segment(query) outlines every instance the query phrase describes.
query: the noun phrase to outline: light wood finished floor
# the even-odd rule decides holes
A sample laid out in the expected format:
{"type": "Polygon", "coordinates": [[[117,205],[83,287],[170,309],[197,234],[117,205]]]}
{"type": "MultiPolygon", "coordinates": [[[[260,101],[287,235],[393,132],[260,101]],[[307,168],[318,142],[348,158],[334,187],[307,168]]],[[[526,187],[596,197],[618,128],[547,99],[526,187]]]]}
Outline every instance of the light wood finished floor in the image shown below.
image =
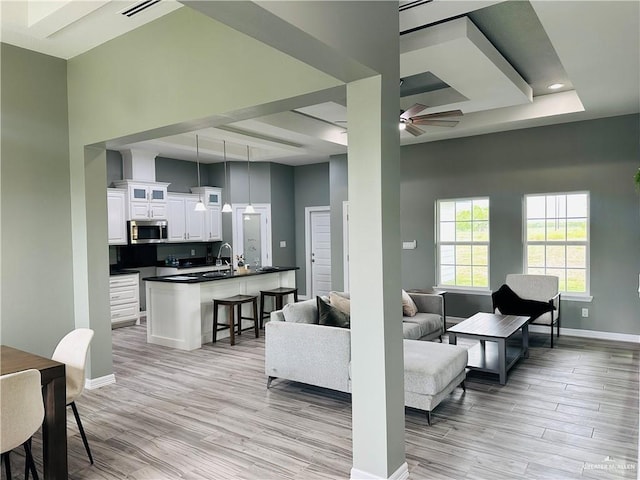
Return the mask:
{"type": "MultiPolygon", "coordinates": [[[[226,340],[189,353],[146,344],[144,325],[113,330],[114,367],[118,383],[85,393],[77,402],[96,462],[90,467],[72,415],[68,414],[70,479],[347,479],[351,468],[351,407],[348,395],[278,379],[268,391],[264,374],[264,338],[256,339],[246,332],[232,348],[226,340]]],[[[433,426],[429,427],[423,411],[406,410],[406,455],[412,479],[502,479],[637,478],[639,345],[561,337],[555,349],[535,345],[549,338],[533,334],[529,359],[514,366],[504,387],[493,378],[468,379],[466,394],[459,388],[433,412],[433,426]]],[[[14,478],[22,479],[23,459],[18,451],[12,454],[14,478]]],[[[40,434],[33,439],[38,469],[42,472],[40,434]]]]}

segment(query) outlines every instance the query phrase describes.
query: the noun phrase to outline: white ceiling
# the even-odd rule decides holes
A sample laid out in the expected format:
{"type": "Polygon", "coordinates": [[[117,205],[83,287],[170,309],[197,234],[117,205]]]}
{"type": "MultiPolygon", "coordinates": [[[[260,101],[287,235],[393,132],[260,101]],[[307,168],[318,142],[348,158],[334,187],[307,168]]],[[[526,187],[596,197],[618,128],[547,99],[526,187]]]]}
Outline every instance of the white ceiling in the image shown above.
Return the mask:
{"type": "MultiPolygon", "coordinates": [[[[429,73],[449,86],[400,98],[403,110],[417,102],[430,106],[421,114],[457,109],[465,113],[455,128],[420,126],[426,132],[418,138],[401,131],[402,145],[523,128],[640,112],[640,1],[499,1],[483,0],[463,1],[437,0],[429,2],[400,2],[400,53],[401,77],[429,73]],[[566,86],[554,92],[545,88],[552,82],[563,82],[566,86]]],[[[99,0],[1,0],[1,41],[68,59],[178,8],[188,8],[173,0],[162,0],[130,18],[120,12],[145,1],[99,0]]],[[[348,139],[344,93],[329,102],[198,131],[201,162],[222,161],[225,140],[228,160],[245,160],[249,145],[251,159],[295,165],[326,161],[330,155],[346,152],[348,139]]],[[[109,144],[108,148],[148,150],[165,157],[195,160],[195,134],[191,132],[134,144],[109,144]]]]}

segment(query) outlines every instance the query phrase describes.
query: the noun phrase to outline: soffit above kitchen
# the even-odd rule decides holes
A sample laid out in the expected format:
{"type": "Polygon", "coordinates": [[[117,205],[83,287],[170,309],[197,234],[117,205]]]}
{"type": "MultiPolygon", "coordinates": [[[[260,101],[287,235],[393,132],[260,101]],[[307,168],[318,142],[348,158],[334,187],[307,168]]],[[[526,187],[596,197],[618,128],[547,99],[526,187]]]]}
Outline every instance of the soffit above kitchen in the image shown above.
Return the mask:
{"type": "MultiPolygon", "coordinates": [[[[399,2],[400,20],[401,108],[406,109],[418,102],[429,108],[417,114],[426,115],[460,109],[463,114],[438,123],[456,126],[419,125],[424,134],[416,136],[401,131],[401,141],[403,145],[509,130],[640,112],[640,61],[640,2],[577,1],[513,1],[477,0],[469,1],[407,0],[399,2]],[[558,90],[548,90],[550,83],[563,84],[558,90]]],[[[201,159],[204,163],[221,161],[223,140],[227,145],[227,160],[246,160],[246,146],[250,145],[252,159],[295,165],[325,161],[332,155],[346,152],[349,137],[344,92],[315,104],[303,105],[289,111],[265,115],[257,108],[255,117],[238,119],[233,112],[224,112],[229,122],[197,130],[201,140],[201,159]]],[[[149,1],[96,0],[92,2],[55,0],[46,2],[48,11],[36,8],[38,1],[2,1],[2,41],[64,58],[70,58],[107,40],[103,29],[115,37],[179,8],[198,7],[185,1],[186,7],[173,0],[149,1]],[[130,20],[121,12],[142,7],[127,27],[95,28],[96,21],[106,25],[130,20]],[[63,51],[64,41],[72,38],[73,48],[63,51]],[[16,28],[17,17],[30,23],[16,28]]],[[[133,144],[114,141],[106,146],[113,149],[135,148],[156,152],[162,156],[195,161],[195,131],[185,133],[133,144]]],[[[242,18],[231,23],[228,9],[225,18],[216,18],[215,8],[208,15],[241,31],[242,18]]],[[[269,2],[251,4],[256,11],[271,14],[269,2]]]]}

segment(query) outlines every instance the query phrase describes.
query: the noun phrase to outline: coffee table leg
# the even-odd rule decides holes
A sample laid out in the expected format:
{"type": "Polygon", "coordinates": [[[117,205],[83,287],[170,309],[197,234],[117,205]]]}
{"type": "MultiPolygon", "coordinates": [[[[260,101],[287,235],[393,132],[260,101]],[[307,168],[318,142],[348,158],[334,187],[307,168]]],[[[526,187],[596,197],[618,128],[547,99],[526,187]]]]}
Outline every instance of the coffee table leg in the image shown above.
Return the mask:
{"type": "Polygon", "coordinates": [[[528,324],[525,324],[522,328],[522,340],[523,354],[524,358],[529,358],[529,353],[528,348],[529,344],[528,337],[528,324]]]}
{"type": "Polygon", "coordinates": [[[457,338],[455,333],[453,333],[449,332],[449,343],[453,345],[456,345],[457,343],[457,338]]]}
{"type": "Polygon", "coordinates": [[[507,380],[506,363],[506,339],[498,339],[499,361],[499,374],[500,384],[505,385],[507,380]]]}

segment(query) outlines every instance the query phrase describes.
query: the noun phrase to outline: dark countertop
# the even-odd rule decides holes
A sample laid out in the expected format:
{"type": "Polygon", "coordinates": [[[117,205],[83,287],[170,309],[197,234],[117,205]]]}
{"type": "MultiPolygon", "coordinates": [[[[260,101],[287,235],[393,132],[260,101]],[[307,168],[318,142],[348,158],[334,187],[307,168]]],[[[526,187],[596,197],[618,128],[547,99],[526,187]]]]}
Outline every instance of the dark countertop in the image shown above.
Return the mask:
{"type": "Polygon", "coordinates": [[[110,269],[110,276],[121,275],[133,274],[140,273],[138,270],[130,269],[110,269]]]}
{"type": "Polygon", "coordinates": [[[273,273],[277,273],[285,271],[298,270],[300,267],[287,267],[280,266],[276,267],[263,267],[256,270],[250,270],[246,273],[239,274],[237,271],[230,275],[228,271],[222,272],[215,271],[209,272],[188,273],[165,276],[159,276],[142,278],[146,281],[174,283],[199,283],[237,278],[273,273]]]}

